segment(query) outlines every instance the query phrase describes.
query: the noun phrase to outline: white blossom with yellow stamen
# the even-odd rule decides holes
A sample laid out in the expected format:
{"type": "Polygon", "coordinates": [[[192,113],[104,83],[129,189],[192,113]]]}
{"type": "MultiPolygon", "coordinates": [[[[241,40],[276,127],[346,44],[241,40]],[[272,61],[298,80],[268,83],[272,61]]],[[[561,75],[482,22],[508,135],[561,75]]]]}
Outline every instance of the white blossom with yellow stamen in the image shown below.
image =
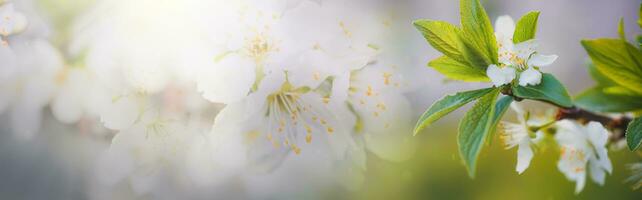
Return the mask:
{"type": "MultiPolygon", "coordinates": [[[[96,171],[96,179],[100,185],[99,190],[110,190],[126,184],[133,191],[135,196],[152,195],[159,192],[163,180],[170,180],[177,187],[189,188],[197,185],[206,184],[203,179],[217,178],[211,172],[219,167],[210,153],[211,141],[207,139],[206,131],[201,129],[186,121],[169,119],[156,112],[146,112],[140,122],[118,132],[113,139],[109,148],[98,159],[96,171]],[[197,177],[194,173],[200,173],[197,177]]],[[[221,179],[225,174],[219,174],[221,179]]]]}
{"type": "Polygon", "coordinates": [[[274,72],[267,75],[260,84],[256,92],[252,93],[241,101],[227,105],[216,118],[212,133],[214,135],[242,134],[247,145],[247,156],[249,166],[255,167],[263,171],[272,170],[281,163],[289,153],[298,154],[307,150],[306,146],[312,143],[319,143],[329,145],[338,159],[343,159],[355,144],[349,134],[350,129],[353,125],[354,119],[350,116],[335,114],[342,109],[348,109],[342,104],[336,104],[329,99],[327,88],[319,88],[299,87],[289,82],[284,72],[274,72]]]}
{"type": "Polygon", "coordinates": [[[487,76],[491,79],[495,86],[500,86],[512,82],[517,76],[519,79],[518,84],[522,86],[533,85],[538,85],[541,81],[542,75],[538,68],[550,65],[559,57],[555,55],[543,55],[536,51],[538,45],[536,40],[534,39],[514,44],[513,39],[515,28],[515,24],[513,20],[510,16],[501,16],[496,20],[495,27],[495,34],[498,46],[499,66],[494,64],[490,65],[487,69],[487,76]]]}
{"type": "MultiPolygon", "coordinates": [[[[366,67],[352,72],[350,78],[348,89],[348,100],[358,118],[358,124],[353,136],[364,141],[366,149],[383,159],[391,161],[401,161],[412,157],[415,147],[415,143],[410,134],[403,134],[412,130],[413,126],[410,122],[412,117],[411,107],[409,102],[404,95],[407,90],[407,85],[399,71],[404,62],[384,52],[379,57],[375,64],[366,67]]],[[[337,81],[337,87],[342,87],[337,81]]]]}
{"type": "Polygon", "coordinates": [[[547,114],[540,116],[531,115],[531,113],[524,110],[519,103],[513,102],[511,105],[512,110],[517,114],[518,123],[507,122],[505,121],[500,122],[501,133],[500,137],[507,150],[518,146],[516,171],[520,174],[524,172],[529,166],[534,154],[533,150],[535,145],[542,141],[545,136],[544,130],[550,123],[555,121],[553,113],[547,114]]]}
{"type": "Polygon", "coordinates": [[[562,120],[556,123],[557,132],[555,138],[560,146],[560,159],[557,165],[558,169],[570,180],[576,182],[575,193],[581,192],[585,186],[587,170],[592,180],[600,185],[604,184],[607,173],[612,173],[612,165],[607,153],[606,145],[608,141],[609,135],[608,131],[598,122],[590,122],[585,126],[576,121],[566,120],[562,120]]]}
{"type": "Polygon", "coordinates": [[[297,7],[286,12],[283,17],[284,25],[280,27],[282,32],[291,33],[300,30],[307,30],[305,34],[294,34],[291,41],[283,41],[290,46],[296,45],[302,51],[294,58],[294,62],[285,65],[292,75],[291,81],[295,84],[315,87],[329,77],[337,77],[344,76],[354,70],[362,68],[373,61],[378,52],[377,48],[381,34],[370,34],[374,32],[380,33],[388,27],[384,19],[362,9],[352,9],[354,5],[345,1],[324,1],[320,4],[308,1],[302,3],[297,7]],[[309,23],[304,16],[317,15],[315,23],[309,23]]]}

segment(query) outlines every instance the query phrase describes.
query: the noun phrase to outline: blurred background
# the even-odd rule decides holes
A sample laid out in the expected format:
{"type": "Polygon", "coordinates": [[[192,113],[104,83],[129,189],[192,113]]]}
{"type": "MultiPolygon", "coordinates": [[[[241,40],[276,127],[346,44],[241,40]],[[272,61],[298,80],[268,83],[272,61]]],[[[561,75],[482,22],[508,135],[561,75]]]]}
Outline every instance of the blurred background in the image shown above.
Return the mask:
{"type": "MultiPolygon", "coordinates": [[[[365,183],[359,191],[349,191],[339,187],[308,189],[293,190],[292,194],[261,197],[267,199],[307,199],[311,198],[330,199],[642,199],[642,192],[630,189],[631,183],[623,182],[629,175],[624,164],[640,161],[640,157],[626,150],[610,151],[609,155],[614,165],[613,175],[607,177],[605,186],[588,183],[584,191],[578,195],[573,194],[574,183],[569,181],[556,169],[558,152],[554,149],[540,149],[526,172],[519,176],[514,170],[516,160],[515,149],[505,151],[497,139],[481,153],[477,176],[474,180],[468,177],[457,152],[456,137],[457,123],[466,109],[460,109],[425,130],[413,139],[419,141],[417,153],[409,160],[400,163],[385,161],[369,154],[365,183]]],[[[80,134],[72,127],[58,123],[46,110],[41,131],[32,141],[17,141],[8,133],[7,114],[0,116],[0,199],[89,199],[93,197],[92,172],[97,155],[109,146],[109,140],[99,138],[108,136],[80,134]]],[[[617,24],[620,17],[624,17],[628,38],[640,33],[637,23],[640,2],[636,0],[618,0],[614,1],[594,0],[481,0],[492,20],[501,15],[509,15],[516,19],[529,11],[541,10],[537,35],[540,43],[540,50],[546,54],[557,54],[559,58],[554,65],[542,70],[556,75],[568,88],[573,95],[593,85],[586,69],[587,56],[579,42],[583,39],[605,37],[617,37],[617,24]]],[[[407,24],[399,33],[398,41],[411,64],[402,68],[406,81],[411,82],[412,90],[406,96],[411,100],[415,117],[419,116],[430,104],[446,94],[465,89],[478,88],[487,84],[466,84],[447,81],[435,71],[426,67],[428,61],[438,57],[439,53],[430,47],[411,24],[412,20],[423,18],[444,20],[457,24],[459,20],[459,8],[457,0],[396,0],[392,1],[361,1],[365,4],[378,4],[383,12],[393,12],[397,14],[397,23],[407,24]]],[[[33,4],[39,14],[51,27],[50,37],[55,47],[65,49],[71,39],[70,32],[74,22],[96,2],[92,0],[34,0],[33,4]]],[[[228,187],[211,192],[204,188],[200,196],[172,194],[177,198],[190,197],[206,199],[247,198],[253,196],[234,186],[235,182],[230,182],[228,187]]],[[[144,196],[135,198],[147,199],[152,197],[144,196]]],[[[173,199],[171,194],[163,198],[173,199]]],[[[509,112],[507,121],[513,116],[509,112]]]]}

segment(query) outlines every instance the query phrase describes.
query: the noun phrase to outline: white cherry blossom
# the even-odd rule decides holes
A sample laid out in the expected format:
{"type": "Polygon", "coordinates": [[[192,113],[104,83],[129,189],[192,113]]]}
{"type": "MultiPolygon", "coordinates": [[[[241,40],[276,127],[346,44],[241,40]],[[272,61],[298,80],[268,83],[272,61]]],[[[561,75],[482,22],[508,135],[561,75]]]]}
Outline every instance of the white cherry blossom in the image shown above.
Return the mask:
{"type": "Polygon", "coordinates": [[[578,193],[582,191],[585,185],[588,171],[592,180],[600,185],[604,184],[607,173],[612,173],[612,165],[607,153],[607,149],[606,145],[608,141],[609,133],[599,122],[590,122],[586,125],[583,125],[578,122],[569,120],[563,120],[556,123],[557,131],[555,138],[560,146],[560,159],[557,165],[558,169],[570,180],[576,182],[575,192],[578,193]]]}
{"type": "Polygon", "coordinates": [[[495,34],[498,46],[498,60],[501,66],[491,65],[487,68],[487,74],[493,82],[495,86],[499,86],[510,83],[514,78],[519,77],[518,84],[522,86],[537,85],[541,82],[541,73],[538,68],[550,65],[557,59],[557,55],[542,55],[536,50],[538,46],[537,41],[534,39],[514,44],[513,37],[515,30],[515,21],[509,16],[501,16],[496,20],[495,27],[495,34]],[[503,68],[513,68],[512,76],[510,70],[503,68]]]}
{"type": "Polygon", "coordinates": [[[510,149],[518,146],[516,171],[520,174],[524,172],[529,166],[534,154],[534,147],[544,138],[545,134],[542,130],[548,125],[555,120],[553,115],[549,114],[538,116],[531,115],[531,113],[524,110],[519,104],[514,102],[511,105],[512,110],[517,114],[518,123],[507,122],[505,121],[500,122],[500,127],[502,128],[500,137],[505,145],[506,149],[510,149]]]}

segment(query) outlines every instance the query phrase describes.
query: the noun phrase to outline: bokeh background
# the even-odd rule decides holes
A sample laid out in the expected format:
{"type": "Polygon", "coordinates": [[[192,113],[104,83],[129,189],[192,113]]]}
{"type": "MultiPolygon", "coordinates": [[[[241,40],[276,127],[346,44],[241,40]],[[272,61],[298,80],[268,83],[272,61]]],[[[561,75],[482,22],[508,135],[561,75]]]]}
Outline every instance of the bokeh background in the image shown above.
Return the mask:
{"type": "MultiPolygon", "coordinates": [[[[590,182],[580,195],[573,194],[574,183],[566,180],[556,167],[558,151],[551,149],[543,149],[535,156],[529,169],[522,176],[514,172],[515,150],[504,150],[497,139],[481,154],[477,178],[469,179],[458,156],[456,142],[456,126],[465,109],[461,109],[426,129],[414,139],[420,142],[417,152],[412,159],[399,163],[385,161],[373,156],[368,156],[368,169],[364,186],[359,191],[348,191],[340,187],[309,190],[302,186],[292,194],[265,198],[272,199],[290,198],[349,199],[642,199],[642,192],[631,190],[630,183],[623,182],[629,174],[624,166],[628,163],[639,162],[640,157],[626,150],[608,152],[614,165],[613,175],[607,177],[606,185],[601,187],[590,182]]],[[[78,134],[74,128],[58,123],[46,112],[41,132],[31,141],[16,141],[8,132],[6,116],[0,116],[0,199],[89,199],[92,195],[91,178],[95,160],[98,154],[108,147],[109,140],[100,140],[103,136],[78,134]]],[[[637,25],[639,0],[482,0],[491,18],[506,14],[516,18],[532,10],[541,11],[537,36],[543,53],[560,55],[554,65],[542,70],[554,73],[568,88],[571,93],[576,94],[593,84],[586,70],[587,57],[579,41],[586,38],[617,37],[617,23],[620,17],[624,18],[628,37],[641,33],[637,25]]],[[[400,23],[406,23],[405,29],[399,31],[399,43],[412,64],[403,67],[405,78],[413,84],[413,90],[408,95],[417,117],[433,102],[445,94],[464,89],[477,88],[486,84],[467,84],[445,81],[441,75],[426,67],[427,62],[440,54],[429,46],[411,24],[414,19],[427,18],[444,20],[457,24],[459,20],[458,2],[451,0],[396,0],[392,1],[363,1],[364,4],[380,4],[383,11],[396,13],[400,23]]],[[[35,7],[46,21],[51,24],[53,43],[63,50],[71,38],[69,33],[73,22],[93,4],[95,0],[34,0],[35,7]]],[[[229,189],[219,190],[212,194],[202,193],[201,199],[244,198],[248,196],[231,184],[229,189]]],[[[539,104],[531,108],[543,108],[539,104]]]]}

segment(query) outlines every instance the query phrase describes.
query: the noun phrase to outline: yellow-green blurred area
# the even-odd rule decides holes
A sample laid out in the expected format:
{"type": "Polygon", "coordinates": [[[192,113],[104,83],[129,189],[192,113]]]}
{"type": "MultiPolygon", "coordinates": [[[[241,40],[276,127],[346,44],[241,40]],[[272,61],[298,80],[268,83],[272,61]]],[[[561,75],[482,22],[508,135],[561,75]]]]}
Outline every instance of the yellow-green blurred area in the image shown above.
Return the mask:
{"type": "Polygon", "coordinates": [[[505,150],[497,137],[490,146],[486,146],[480,157],[477,175],[474,179],[469,178],[458,154],[456,142],[456,127],[453,121],[458,117],[452,116],[449,122],[438,123],[416,137],[421,143],[416,157],[404,163],[394,164],[369,158],[369,173],[363,193],[357,195],[357,199],[485,199],[489,200],[500,199],[638,199],[642,198],[642,192],[631,190],[631,183],[623,182],[630,175],[624,164],[640,161],[640,157],[625,149],[618,151],[611,151],[609,155],[614,165],[613,174],[607,177],[605,186],[600,186],[589,181],[583,192],[577,195],[574,194],[575,183],[568,181],[556,167],[559,151],[553,148],[538,150],[530,166],[521,176],[515,171],[516,157],[516,149],[505,150]]]}
{"type": "MultiPolygon", "coordinates": [[[[521,175],[515,171],[516,159],[516,149],[506,150],[496,134],[489,145],[485,146],[479,158],[476,178],[470,178],[459,156],[457,144],[457,125],[468,105],[436,122],[413,138],[419,142],[416,153],[411,159],[398,163],[382,160],[369,153],[365,183],[359,191],[332,190],[314,196],[321,199],[556,199],[642,199],[642,191],[631,189],[633,183],[624,181],[631,175],[625,165],[642,161],[642,156],[625,149],[609,150],[609,156],[613,165],[613,173],[607,176],[605,186],[599,186],[587,177],[586,188],[579,194],[574,194],[575,182],[568,181],[557,168],[559,150],[553,145],[538,149],[528,169],[521,175]]],[[[542,51],[561,56],[555,65],[541,70],[554,74],[567,86],[570,93],[574,95],[594,84],[586,69],[587,56],[580,44],[581,39],[608,37],[617,37],[617,21],[623,16],[627,28],[626,32],[630,40],[641,32],[636,23],[640,1],[633,0],[481,0],[492,20],[501,15],[508,14],[515,19],[532,10],[541,11],[537,35],[542,51]]],[[[470,84],[445,82],[442,75],[425,66],[428,61],[438,57],[439,53],[429,46],[411,25],[412,20],[423,18],[449,21],[455,23],[459,20],[458,1],[450,0],[418,0],[382,1],[369,1],[388,6],[403,14],[398,23],[407,23],[408,38],[400,39],[407,43],[404,52],[411,60],[412,66],[403,66],[404,70],[415,89],[407,95],[413,106],[414,116],[418,116],[436,100],[449,93],[488,86],[488,84],[470,84]]],[[[44,173],[45,178],[34,178],[38,184],[61,188],[69,193],[62,194],[55,189],[41,191],[37,198],[72,199],[86,197],[85,183],[79,174],[86,173],[91,165],[85,160],[70,157],[90,157],[97,152],[85,152],[80,146],[93,146],[89,139],[69,133],[59,137],[45,134],[35,142],[27,145],[43,146],[33,149],[0,141],[0,158],[9,157],[0,160],[0,170],[17,171],[20,165],[10,165],[2,160],[21,162],[25,166],[53,166],[52,172],[64,171],[60,174],[44,173]],[[18,156],[10,157],[11,152],[28,155],[29,163],[18,156]],[[67,142],[60,142],[61,138],[74,138],[67,142]]],[[[81,14],[89,12],[95,0],[34,0],[44,18],[52,25],[52,43],[64,50],[70,39],[74,23],[81,14]]],[[[30,185],[28,180],[13,180],[20,185],[30,185]]],[[[504,120],[514,120],[514,113],[508,112],[504,120]]],[[[542,106],[528,106],[537,112],[543,112],[542,106]]],[[[5,199],[4,195],[0,193],[0,199],[5,199]]],[[[42,168],[33,171],[47,171],[42,168]]]]}

